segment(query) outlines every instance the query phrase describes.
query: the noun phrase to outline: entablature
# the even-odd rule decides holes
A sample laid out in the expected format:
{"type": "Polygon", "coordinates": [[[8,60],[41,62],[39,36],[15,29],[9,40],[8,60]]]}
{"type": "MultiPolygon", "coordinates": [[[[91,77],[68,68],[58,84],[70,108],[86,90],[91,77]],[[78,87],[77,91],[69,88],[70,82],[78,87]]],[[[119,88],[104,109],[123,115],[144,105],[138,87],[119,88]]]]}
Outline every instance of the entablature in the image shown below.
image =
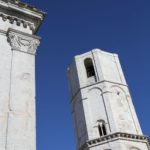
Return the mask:
{"type": "Polygon", "coordinates": [[[32,32],[31,34],[35,34],[45,17],[46,13],[41,11],[36,8],[29,5],[25,3],[23,3],[17,0],[0,0],[0,17],[2,17],[3,21],[9,20],[10,25],[13,24],[17,24],[15,25],[20,26],[22,23],[22,27],[25,28],[29,27],[32,32]]]}

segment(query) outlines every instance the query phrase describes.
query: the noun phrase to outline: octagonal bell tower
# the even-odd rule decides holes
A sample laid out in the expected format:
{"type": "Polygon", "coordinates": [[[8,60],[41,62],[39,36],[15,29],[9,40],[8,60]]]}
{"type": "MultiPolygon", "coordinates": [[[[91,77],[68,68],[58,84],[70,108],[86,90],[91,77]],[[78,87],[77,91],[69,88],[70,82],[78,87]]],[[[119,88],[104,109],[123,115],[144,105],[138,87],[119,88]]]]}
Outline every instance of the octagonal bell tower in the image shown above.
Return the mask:
{"type": "Polygon", "coordinates": [[[76,55],[72,63],[68,69],[68,77],[71,96],[71,111],[74,123],[74,127],[76,140],[77,144],[77,150],[149,150],[148,138],[142,134],[141,128],[134,108],[130,94],[119,60],[118,55],[106,52],[99,49],[95,49],[91,51],[77,56],[76,55]]]}
{"type": "Polygon", "coordinates": [[[36,8],[22,2],[18,0],[0,0],[0,150],[36,150],[36,134],[35,99],[35,58],[36,50],[39,45],[40,41],[39,37],[35,35],[41,24],[44,18],[45,13],[41,11],[36,8]]]}

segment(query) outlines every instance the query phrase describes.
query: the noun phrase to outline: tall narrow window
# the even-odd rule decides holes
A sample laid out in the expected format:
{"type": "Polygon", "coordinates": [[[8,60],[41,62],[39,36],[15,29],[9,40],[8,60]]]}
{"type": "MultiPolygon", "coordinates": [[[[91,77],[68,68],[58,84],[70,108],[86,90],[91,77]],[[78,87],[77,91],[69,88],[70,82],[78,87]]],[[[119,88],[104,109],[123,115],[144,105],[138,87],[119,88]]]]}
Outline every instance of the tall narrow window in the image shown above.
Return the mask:
{"type": "Polygon", "coordinates": [[[87,76],[88,78],[94,76],[95,76],[95,72],[92,60],[91,58],[88,58],[84,60],[84,62],[86,70],[87,76]]]}
{"type": "Polygon", "coordinates": [[[104,135],[108,134],[106,132],[106,128],[104,122],[102,125],[103,136],[104,135]]]}
{"type": "Polygon", "coordinates": [[[105,127],[105,122],[101,121],[100,120],[98,127],[99,132],[100,136],[104,136],[107,135],[106,126],[105,127]]]}
{"type": "Polygon", "coordinates": [[[98,128],[100,136],[104,136],[103,135],[102,129],[100,125],[98,125],[98,128]]]}

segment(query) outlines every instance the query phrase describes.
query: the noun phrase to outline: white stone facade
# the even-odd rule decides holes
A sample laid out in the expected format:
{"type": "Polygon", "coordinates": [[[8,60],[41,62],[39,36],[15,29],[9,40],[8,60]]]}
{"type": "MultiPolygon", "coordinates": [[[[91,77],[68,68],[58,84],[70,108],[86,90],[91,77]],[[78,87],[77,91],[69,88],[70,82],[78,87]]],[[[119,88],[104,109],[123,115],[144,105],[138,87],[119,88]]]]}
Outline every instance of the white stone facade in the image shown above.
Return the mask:
{"type": "Polygon", "coordinates": [[[108,53],[98,49],[95,49],[91,51],[81,55],[75,56],[73,63],[69,66],[68,71],[68,75],[71,97],[71,110],[73,118],[76,137],[77,147],[78,150],[128,150],[132,149],[143,150],[149,150],[148,137],[143,136],[134,107],[132,101],[128,87],[120,64],[119,59],[117,54],[108,53]]]}
{"type": "Polygon", "coordinates": [[[0,0],[0,150],[36,150],[36,130],[35,103],[35,57],[37,46],[38,48],[40,38],[34,35],[39,26],[44,18],[44,13],[28,6],[16,0],[9,0],[11,1],[4,0],[0,0]]]}

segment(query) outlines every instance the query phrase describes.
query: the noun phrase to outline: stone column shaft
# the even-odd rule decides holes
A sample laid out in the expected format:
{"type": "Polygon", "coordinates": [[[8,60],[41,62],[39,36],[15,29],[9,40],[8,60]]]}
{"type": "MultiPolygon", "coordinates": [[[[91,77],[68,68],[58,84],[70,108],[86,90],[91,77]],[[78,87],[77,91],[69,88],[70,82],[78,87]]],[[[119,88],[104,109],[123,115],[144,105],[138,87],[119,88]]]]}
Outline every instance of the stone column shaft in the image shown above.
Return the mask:
{"type": "Polygon", "coordinates": [[[7,34],[8,38],[8,43],[9,41],[12,51],[11,59],[10,80],[10,89],[9,94],[8,109],[7,118],[6,139],[6,150],[35,150],[36,148],[36,129],[35,120],[36,122],[35,115],[36,115],[35,110],[35,57],[36,49],[39,44],[39,39],[37,36],[33,36],[20,32],[10,29],[7,34]]]}

